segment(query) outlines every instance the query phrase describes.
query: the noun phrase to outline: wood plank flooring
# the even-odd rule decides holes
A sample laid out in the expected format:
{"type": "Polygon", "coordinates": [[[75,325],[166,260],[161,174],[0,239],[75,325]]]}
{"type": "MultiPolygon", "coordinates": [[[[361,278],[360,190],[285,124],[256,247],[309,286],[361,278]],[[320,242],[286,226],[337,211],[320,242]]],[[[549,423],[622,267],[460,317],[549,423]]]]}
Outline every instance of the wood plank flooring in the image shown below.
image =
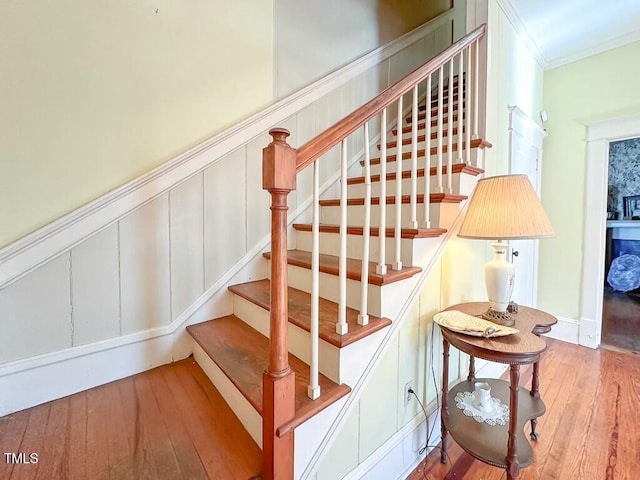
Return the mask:
{"type": "Polygon", "coordinates": [[[0,480],[38,479],[240,479],[245,480],[258,475],[261,465],[261,451],[193,359],[188,359],[0,418],[0,480]],[[37,454],[37,463],[8,464],[3,452],[37,454]]]}
{"type": "Polygon", "coordinates": [[[602,336],[602,344],[630,351],[636,353],[640,353],[640,296],[636,293],[626,293],[613,291],[610,287],[606,286],[604,290],[602,336]]]}
{"type": "MultiPolygon", "coordinates": [[[[640,478],[640,417],[637,410],[640,405],[640,358],[634,355],[602,349],[594,350],[558,341],[547,339],[549,347],[541,361],[541,395],[547,407],[547,413],[539,419],[537,429],[541,436],[537,442],[531,442],[534,450],[534,463],[520,471],[520,480],[632,480],[640,478]]],[[[503,480],[507,478],[504,470],[486,465],[470,456],[452,441],[448,451],[450,459],[448,464],[440,464],[440,451],[434,450],[407,479],[412,480],[503,480]]],[[[531,367],[522,367],[522,385],[530,385],[531,367]]],[[[530,429],[527,422],[527,438],[530,429]]]]}
{"type": "MultiPolygon", "coordinates": [[[[238,423],[234,415],[197,365],[190,358],[182,361],[0,418],[0,478],[4,480],[33,479],[249,479],[260,471],[260,450],[238,423]],[[5,461],[4,452],[38,453],[38,464],[12,464],[5,461]]],[[[548,411],[538,421],[539,441],[533,443],[535,463],[521,471],[520,480],[634,480],[640,477],[640,417],[637,412],[640,404],[640,357],[602,349],[594,350],[548,339],[549,347],[542,359],[541,392],[548,411]]],[[[472,458],[452,442],[448,450],[450,461],[444,465],[439,462],[439,451],[432,452],[407,479],[412,480],[505,480],[504,470],[486,465],[472,458]]],[[[522,367],[522,384],[530,382],[532,369],[522,367]]]]}

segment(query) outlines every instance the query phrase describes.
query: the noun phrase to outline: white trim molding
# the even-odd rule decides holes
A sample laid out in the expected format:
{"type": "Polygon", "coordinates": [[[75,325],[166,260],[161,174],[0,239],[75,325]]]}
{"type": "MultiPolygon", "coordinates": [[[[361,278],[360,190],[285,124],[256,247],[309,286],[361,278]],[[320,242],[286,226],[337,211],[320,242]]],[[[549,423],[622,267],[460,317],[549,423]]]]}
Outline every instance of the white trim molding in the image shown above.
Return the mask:
{"type": "Polygon", "coordinates": [[[549,62],[544,55],[538,46],[534,38],[526,27],[510,0],[497,0],[498,4],[503,11],[505,15],[516,31],[519,37],[523,42],[544,70],[549,68],[549,62]]]}
{"type": "Polygon", "coordinates": [[[581,323],[580,321],[564,317],[556,316],[558,323],[554,325],[549,333],[545,334],[547,337],[575,344],[583,344],[579,341],[581,333],[581,323]]]}
{"type": "Polygon", "coordinates": [[[582,270],[582,291],[579,341],[580,345],[597,348],[601,340],[603,298],[604,288],[604,264],[606,233],[606,210],[609,146],[610,142],[640,136],[640,114],[611,119],[587,125],[587,154],[585,191],[589,193],[584,197],[584,248],[582,270]]]}
{"type": "Polygon", "coordinates": [[[455,12],[451,9],[390,43],[373,51],[228,129],[136,179],[9,245],[0,250],[0,290],[96,233],[111,225],[135,209],[151,201],[221,159],[227,154],[250,141],[358,75],[388,59],[451,20],[455,12]]]}

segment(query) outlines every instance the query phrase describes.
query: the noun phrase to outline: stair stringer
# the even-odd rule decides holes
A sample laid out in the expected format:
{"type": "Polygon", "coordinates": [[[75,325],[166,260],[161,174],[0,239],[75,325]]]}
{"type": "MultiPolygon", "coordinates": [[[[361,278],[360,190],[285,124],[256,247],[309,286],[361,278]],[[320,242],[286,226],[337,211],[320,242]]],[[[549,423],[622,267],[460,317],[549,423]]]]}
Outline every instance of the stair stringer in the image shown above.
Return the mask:
{"type": "MultiPolygon", "coordinates": [[[[304,480],[310,479],[317,470],[321,461],[334,441],[347,420],[349,415],[361,397],[365,388],[394,338],[398,333],[409,313],[414,302],[421,291],[431,271],[440,259],[447,243],[459,230],[467,208],[468,200],[460,203],[460,211],[455,220],[444,236],[440,244],[419,275],[413,277],[415,280],[409,294],[401,305],[390,326],[380,332],[381,340],[369,358],[369,360],[356,382],[348,384],[352,387],[351,393],[347,396],[343,406],[337,413],[331,424],[321,424],[319,417],[309,432],[306,427],[308,421],[295,429],[295,457],[294,478],[304,480]]],[[[328,415],[321,417],[326,419],[328,415]]]]}

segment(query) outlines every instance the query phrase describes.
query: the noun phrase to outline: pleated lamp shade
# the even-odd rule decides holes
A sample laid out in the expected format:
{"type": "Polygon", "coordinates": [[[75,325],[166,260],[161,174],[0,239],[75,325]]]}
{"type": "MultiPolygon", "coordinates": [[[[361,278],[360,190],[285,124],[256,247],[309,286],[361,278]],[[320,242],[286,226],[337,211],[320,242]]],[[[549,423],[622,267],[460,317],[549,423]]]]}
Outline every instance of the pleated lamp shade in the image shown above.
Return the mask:
{"type": "Polygon", "coordinates": [[[507,240],[512,239],[526,239],[551,237],[555,235],[553,228],[527,176],[523,175],[507,175],[484,178],[479,181],[468,206],[466,215],[459,232],[458,236],[463,238],[507,240]]]}

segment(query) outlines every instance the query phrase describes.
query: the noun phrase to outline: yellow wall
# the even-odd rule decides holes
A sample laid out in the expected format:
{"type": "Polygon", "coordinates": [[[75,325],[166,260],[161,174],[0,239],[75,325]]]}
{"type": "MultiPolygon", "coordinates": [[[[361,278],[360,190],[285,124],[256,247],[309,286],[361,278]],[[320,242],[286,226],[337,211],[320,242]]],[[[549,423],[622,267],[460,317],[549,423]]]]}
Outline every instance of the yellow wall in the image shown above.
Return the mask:
{"type": "Polygon", "coordinates": [[[68,0],[57,2],[25,0],[4,2],[0,8],[0,65],[0,163],[0,246],[5,245],[160,164],[224,128],[269,104],[272,99],[273,1],[237,1],[177,2],[162,0],[155,2],[68,0]]]}
{"type": "Polygon", "coordinates": [[[361,0],[357,1],[327,0],[320,2],[302,2],[298,0],[276,0],[275,7],[276,36],[275,41],[275,68],[276,98],[283,98],[366,53],[399,37],[451,8],[451,0],[361,0]]]}
{"type": "Polygon", "coordinates": [[[447,9],[451,1],[401,0],[317,3],[282,0],[224,2],[220,0],[205,2],[109,2],[66,0],[54,4],[40,0],[5,1],[0,9],[0,65],[0,229],[0,248],[143,174],[246,117],[274,103],[274,91],[290,93],[367,52],[403,34],[447,9]]]}
{"type": "Polygon", "coordinates": [[[584,197],[590,193],[585,191],[586,126],[594,122],[628,115],[640,112],[640,91],[637,87],[637,80],[640,76],[640,41],[545,72],[544,79],[544,103],[549,119],[545,126],[548,132],[543,159],[542,201],[556,231],[556,238],[540,242],[539,307],[562,317],[578,319],[580,314],[582,263],[584,248],[584,197]]]}

